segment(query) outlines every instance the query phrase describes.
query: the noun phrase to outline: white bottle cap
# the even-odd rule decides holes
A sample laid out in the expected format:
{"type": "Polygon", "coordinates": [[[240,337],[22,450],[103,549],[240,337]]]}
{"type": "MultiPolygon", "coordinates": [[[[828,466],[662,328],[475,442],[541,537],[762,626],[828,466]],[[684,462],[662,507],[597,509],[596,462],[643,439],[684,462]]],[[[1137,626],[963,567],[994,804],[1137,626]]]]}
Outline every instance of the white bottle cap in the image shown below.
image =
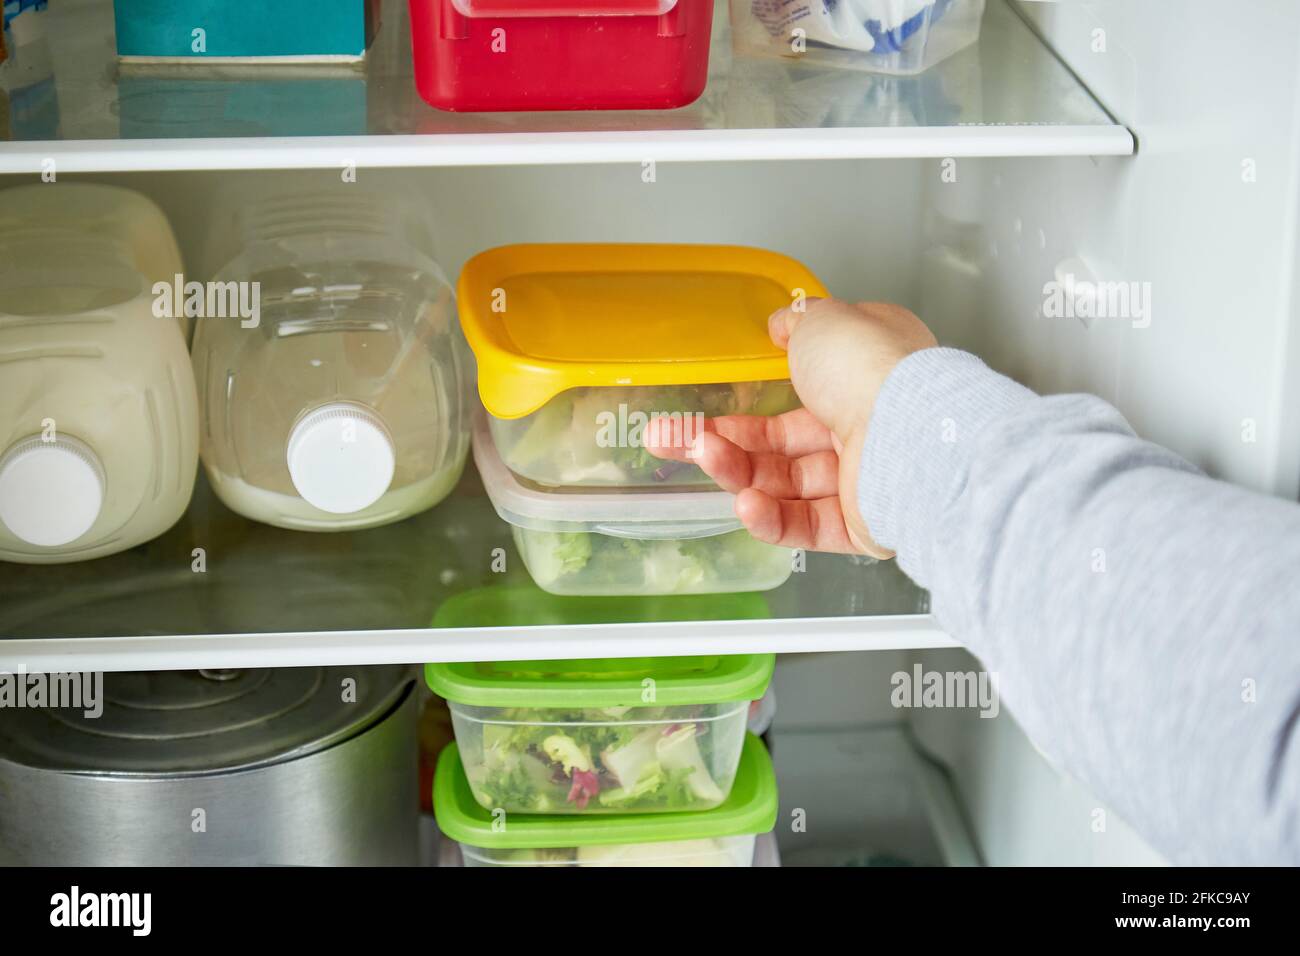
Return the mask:
{"type": "Polygon", "coordinates": [[[390,434],[382,419],[375,412],[360,405],[339,402],[325,405],[310,412],[293,427],[287,446],[287,463],[293,484],[301,497],[316,508],[332,514],[351,514],[362,510],[378,501],[388,489],[395,471],[395,450],[390,434]]]}
{"type": "Polygon", "coordinates": [[[0,458],[0,521],[17,538],[28,544],[40,547],[59,547],[75,541],[87,533],[95,523],[103,506],[106,489],[105,473],[99,459],[91,448],[75,438],[60,436],[48,442],[38,435],[15,442],[0,458]]]}

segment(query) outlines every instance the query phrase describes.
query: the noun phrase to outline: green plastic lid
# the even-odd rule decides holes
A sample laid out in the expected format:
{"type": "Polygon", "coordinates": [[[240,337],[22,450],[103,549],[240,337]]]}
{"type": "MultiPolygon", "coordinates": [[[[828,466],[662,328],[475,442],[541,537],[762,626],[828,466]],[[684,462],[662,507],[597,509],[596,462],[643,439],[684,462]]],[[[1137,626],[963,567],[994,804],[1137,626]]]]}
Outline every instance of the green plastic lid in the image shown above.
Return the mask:
{"type": "Polygon", "coordinates": [[[764,595],[754,592],[702,595],[633,596],[561,596],[551,594],[532,584],[524,585],[499,585],[474,589],[457,594],[440,604],[431,623],[436,628],[559,625],[577,626],[593,624],[768,619],[771,615],[764,595]]]}
{"type": "Polygon", "coordinates": [[[695,656],[572,660],[438,663],[426,664],[425,677],[430,690],[449,701],[469,706],[545,708],[599,708],[625,706],[677,706],[754,700],[762,697],[772,679],[775,655],[695,656]]]}
{"type": "Polygon", "coordinates": [[[645,843],[716,838],[767,832],[774,827],[778,811],[778,791],[770,757],[757,737],[747,734],[733,787],[728,799],[714,810],[608,815],[552,815],[508,814],[502,827],[474,798],[455,744],[448,745],[439,756],[434,780],[433,805],[440,832],[464,845],[488,849],[529,849],[645,843]]]}

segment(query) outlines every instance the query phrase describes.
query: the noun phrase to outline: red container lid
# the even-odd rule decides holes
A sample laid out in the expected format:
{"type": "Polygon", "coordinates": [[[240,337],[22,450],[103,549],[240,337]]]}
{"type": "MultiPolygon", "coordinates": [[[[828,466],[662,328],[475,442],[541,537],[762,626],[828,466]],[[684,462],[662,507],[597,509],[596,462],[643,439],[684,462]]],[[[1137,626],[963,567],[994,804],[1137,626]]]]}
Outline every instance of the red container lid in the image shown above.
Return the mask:
{"type": "Polygon", "coordinates": [[[454,7],[465,16],[483,18],[594,16],[656,16],[664,14],[674,7],[676,0],[452,0],[454,7]]]}

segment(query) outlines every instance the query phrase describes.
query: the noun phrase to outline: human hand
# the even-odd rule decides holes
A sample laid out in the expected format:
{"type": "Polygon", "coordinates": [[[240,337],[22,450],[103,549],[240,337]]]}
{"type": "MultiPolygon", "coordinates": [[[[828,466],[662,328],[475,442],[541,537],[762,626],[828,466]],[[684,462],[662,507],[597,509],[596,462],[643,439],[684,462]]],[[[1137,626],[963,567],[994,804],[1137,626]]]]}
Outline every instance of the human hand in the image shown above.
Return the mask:
{"type": "Polygon", "coordinates": [[[792,383],[804,407],[776,416],[727,416],[706,420],[704,434],[684,437],[679,420],[653,419],[645,431],[646,448],[657,456],[696,463],[725,490],[736,494],[736,513],[755,539],[788,547],[890,558],[894,553],[875,544],[859,511],[856,494],[860,461],[875,400],[888,374],[906,355],[938,344],[930,330],[908,309],[885,303],[849,303],[831,299],[808,300],[802,312],[786,307],[769,317],[769,333],[774,343],[788,351],[792,383]]]}

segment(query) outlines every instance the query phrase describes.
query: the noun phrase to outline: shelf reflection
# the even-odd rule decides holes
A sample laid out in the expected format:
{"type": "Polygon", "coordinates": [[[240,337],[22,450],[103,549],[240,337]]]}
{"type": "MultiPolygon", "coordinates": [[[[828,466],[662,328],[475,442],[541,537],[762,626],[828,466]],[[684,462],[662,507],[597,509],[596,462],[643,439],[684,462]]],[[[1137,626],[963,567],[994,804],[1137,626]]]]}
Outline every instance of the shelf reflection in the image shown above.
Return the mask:
{"type": "Polygon", "coordinates": [[[222,506],[201,476],[189,512],[167,534],[135,549],[95,561],[57,565],[0,564],[0,639],[423,629],[438,626],[622,623],[649,620],[699,620],[911,614],[928,610],[928,597],[892,564],[825,555],[808,555],[807,570],[767,594],[620,599],[553,598],[533,587],[513,546],[508,526],[495,514],[471,465],[453,496],[429,511],[387,527],[348,533],[315,534],[280,529],[243,519],[222,506]],[[506,571],[493,572],[494,549],[505,549],[506,571]]]}
{"type": "Polygon", "coordinates": [[[678,110],[652,111],[455,114],[436,110],[419,100],[412,77],[410,35],[405,3],[386,4],[383,23],[364,63],[357,65],[119,65],[114,50],[112,5],[102,0],[63,0],[46,13],[45,39],[18,48],[0,71],[0,85],[9,92],[11,121],[0,137],[21,140],[174,139],[371,135],[716,130],[850,129],[1026,125],[1112,126],[1112,119],[1003,1],[989,4],[979,42],[918,76],[895,77],[777,58],[733,54],[725,0],[716,9],[708,88],[698,102],[678,110]]]}

